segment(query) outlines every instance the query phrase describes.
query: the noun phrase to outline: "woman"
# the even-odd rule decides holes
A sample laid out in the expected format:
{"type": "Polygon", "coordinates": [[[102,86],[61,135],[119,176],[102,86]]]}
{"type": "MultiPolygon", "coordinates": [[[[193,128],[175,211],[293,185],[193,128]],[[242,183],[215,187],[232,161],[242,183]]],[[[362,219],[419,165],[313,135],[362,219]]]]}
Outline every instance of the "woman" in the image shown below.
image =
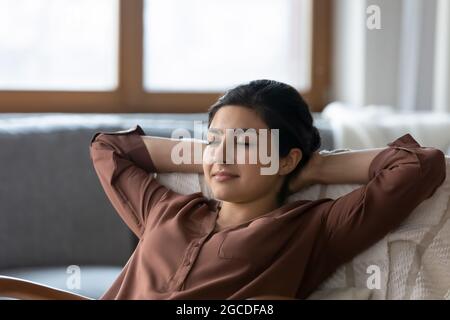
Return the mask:
{"type": "MultiPolygon", "coordinates": [[[[244,299],[281,297],[295,299],[306,298],[341,265],[379,240],[398,225],[424,200],[430,197],[445,178],[444,154],[437,149],[421,147],[408,133],[383,148],[319,155],[320,138],[307,105],[297,91],[289,85],[269,80],[256,80],[229,90],[209,110],[208,143],[146,136],[139,126],[125,131],[94,134],[90,149],[94,166],[106,194],[124,221],[139,239],[139,243],[120,275],[101,299],[244,299]],[[226,128],[279,129],[279,165],[276,174],[263,175],[260,170],[267,165],[260,162],[240,164],[226,148],[226,128]],[[201,172],[215,197],[208,199],[200,192],[187,195],[178,194],[158,183],[153,176],[153,172],[201,172]],[[313,183],[358,183],[364,185],[337,199],[303,200],[287,203],[285,197],[313,183]],[[171,160],[171,150],[178,143],[193,145],[202,144],[203,164],[174,164],[171,160]]],[[[231,143],[244,144],[247,158],[257,145],[237,139],[231,143]]],[[[271,140],[267,140],[267,148],[272,146],[271,140]]]]}
{"type": "MultiPolygon", "coordinates": [[[[112,286],[101,298],[108,299],[302,299],[307,297],[340,266],[379,240],[398,225],[423,201],[431,196],[445,178],[444,154],[437,149],[421,147],[408,133],[383,148],[319,155],[320,138],[307,106],[296,90],[289,85],[269,80],[256,80],[227,91],[209,110],[207,143],[146,136],[140,126],[124,131],[94,134],[90,148],[91,158],[103,188],[114,207],[139,240],[136,249],[112,286]],[[202,173],[214,196],[210,200],[199,193],[183,195],[166,188],[154,179],[153,172],[189,172],[202,173]],[[337,199],[303,200],[285,203],[288,195],[314,183],[356,183],[364,185],[337,199]],[[171,155],[172,147],[181,145],[191,147],[196,144],[202,151],[202,163],[174,164],[171,155]],[[275,174],[261,174],[267,163],[249,163],[250,156],[261,145],[278,154],[278,165],[275,174]],[[277,143],[257,136],[258,146],[244,135],[231,136],[226,133],[240,128],[251,128],[268,132],[279,130],[277,143]],[[244,146],[245,163],[236,162],[236,155],[228,146],[244,146]]],[[[6,291],[16,297],[36,297],[37,290],[43,298],[68,297],[50,290],[6,278],[0,280],[6,291]]]]}
{"type": "MultiPolygon", "coordinates": [[[[399,225],[420,203],[431,196],[445,178],[444,154],[437,149],[421,147],[408,133],[383,148],[319,155],[320,138],[306,104],[295,89],[285,84],[268,80],[257,80],[230,90],[209,109],[209,117],[207,143],[146,136],[140,126],[126,131],[95,134],[91,142],[90,152],[96,172],[108,197],[125,222],[139,238],[139,244],[118,278],[101,299],[304,299],[340,266],[373,244],[399,225]],[[239,128],[251,128],[271,131],[279,130],[279,148],[272,148],[272,140],[258,139],[258,146],[277,151],[279,163],[275,175],[260,174],[267,163],[239,163],[235,154],[225,147],[230,138],[225,131],[239,128]],[[159,184],[154,178],[153,172],[201,172],[215,197],[208,199],[200,193],[180,195],[159,184]],[[337,199],[285,202],[288,195],[314,183],[356,183],[364,185],[337,199]],[[172,147],[180,144],[190,147],[197,144],[203,152],[203,164],[173,164],[171,156],[172,147]]],[[[86,299],[80,296],[17,279],[0,276],[0,295],[32,299],[86,299]]],[[[256,144],[245,137],[231,136],[231,145],[243,145],[246,160],[257,150],[256,144]]]]}

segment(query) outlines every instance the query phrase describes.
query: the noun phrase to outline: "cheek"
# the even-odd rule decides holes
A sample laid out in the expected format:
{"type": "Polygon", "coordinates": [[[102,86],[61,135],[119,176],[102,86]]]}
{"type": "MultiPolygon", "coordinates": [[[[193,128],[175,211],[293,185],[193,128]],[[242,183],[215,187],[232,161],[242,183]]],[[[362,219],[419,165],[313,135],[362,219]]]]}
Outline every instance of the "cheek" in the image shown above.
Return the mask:
{"type": "Polygon", "coordinates": [[[262,175],[261,170],[262,166],[256,165],[250,165],[248,166],[244,166],[242,169],[241,174],[242,182],[249,186],[255,186],[257,187],[263,185],[269,185],[273,184],[276,180],[276,175],[262,175]]]}
{"type": "Polygon", "coordinates": [[[205,179],[209,179],[210,171],[211,173],[211,168],[212,166],[208,164],[203,163],[202,168],[203,166],[203,172],[205,179]]]}
{"type": "Polygon", "coordinates": [[[212,147],[211,149],[208,145],[204,150],[202,160],[202,162],[205,169],[205,166],[211,166],[213,158],[213,154],[212,147]]]}

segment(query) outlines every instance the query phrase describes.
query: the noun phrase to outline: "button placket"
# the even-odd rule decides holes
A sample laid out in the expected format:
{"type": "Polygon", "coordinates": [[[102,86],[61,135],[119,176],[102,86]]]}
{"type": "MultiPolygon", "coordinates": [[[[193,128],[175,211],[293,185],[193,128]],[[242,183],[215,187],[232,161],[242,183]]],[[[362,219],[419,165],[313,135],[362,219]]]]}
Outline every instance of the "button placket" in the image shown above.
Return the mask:
{"type": "Polygon", "coordinates": [[[200,246],[201,242],[199,240],[194,242],[193,242],[187,250],[188,250],[188,254],[185,255],[185,258],[179,271],[180,271],[179,275],[178,276],[177,286],[180,291],[183,286],[184,286],[184,283],[192,267],[194,261],[198,255],[199,249],[200,251],[200,246]]]}

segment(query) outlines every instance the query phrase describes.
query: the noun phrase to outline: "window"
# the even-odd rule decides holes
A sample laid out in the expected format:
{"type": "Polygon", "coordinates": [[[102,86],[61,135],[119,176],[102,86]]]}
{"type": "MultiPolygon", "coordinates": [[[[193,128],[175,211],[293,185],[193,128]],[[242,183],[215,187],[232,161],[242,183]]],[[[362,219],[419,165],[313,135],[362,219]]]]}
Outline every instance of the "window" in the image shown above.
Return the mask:
{"type": "Polygon", "coordinates": [[[144,64],[144,82],[146,91],[219,92],[238,84],[255,79],[268,78],[288,83],[303,91],[308,90],[310,85],[311,21],[311,0],[232,0],[222,1],[200,0],[146,0],[144,14],[144,35],[145,39],[144,64]]]}
{"type": "Polygon", "coordinates": [[[116,90],[118,82],[118,68],[117,64],[118,46],[118,0],[76,0],[0,0],[0,71],[0,90],[68,90],[73,91],[116,90]]]}
{"type": "Polygon", "coordinates": [[[189,0],[0,0],[0,112],[203,112],[228,88],[253,79],[268,78],[291,84],[301,92],[314,111],[320,110],[325,104],[327,88],[330,76],[329,67],[331,12],[331,0],[189,0]]]}

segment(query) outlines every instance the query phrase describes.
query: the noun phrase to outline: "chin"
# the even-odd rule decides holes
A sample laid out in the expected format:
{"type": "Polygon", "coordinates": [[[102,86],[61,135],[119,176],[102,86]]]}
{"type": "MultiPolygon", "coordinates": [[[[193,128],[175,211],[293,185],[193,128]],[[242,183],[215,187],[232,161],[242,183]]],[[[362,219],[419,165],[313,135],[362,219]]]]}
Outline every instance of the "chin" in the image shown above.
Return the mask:
{"type": "Polygon", "coordinates": [[[215,199],[228,202],[236,202],[237,197],[235,195],[236,193],[234,189],[233,192],[232,192],[225,190],[218,190],[218,188],[214,188],[212,191],[212,193],[215,199]]]}

